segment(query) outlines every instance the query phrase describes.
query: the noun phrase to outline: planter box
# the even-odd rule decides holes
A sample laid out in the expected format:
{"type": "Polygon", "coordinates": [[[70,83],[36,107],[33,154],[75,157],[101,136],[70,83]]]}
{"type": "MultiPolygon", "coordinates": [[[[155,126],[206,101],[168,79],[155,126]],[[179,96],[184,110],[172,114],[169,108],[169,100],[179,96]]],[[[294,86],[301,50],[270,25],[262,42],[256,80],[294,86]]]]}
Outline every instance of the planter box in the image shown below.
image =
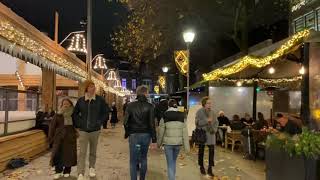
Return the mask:
{"type": "Polygon", "coordinates": [[[296,156],[290,157],[285,151],[277,150],[266,149],[266,180],[320,180],[320,165],[319,160],[307,159],[306,159],[301,156],[296,156]]]}

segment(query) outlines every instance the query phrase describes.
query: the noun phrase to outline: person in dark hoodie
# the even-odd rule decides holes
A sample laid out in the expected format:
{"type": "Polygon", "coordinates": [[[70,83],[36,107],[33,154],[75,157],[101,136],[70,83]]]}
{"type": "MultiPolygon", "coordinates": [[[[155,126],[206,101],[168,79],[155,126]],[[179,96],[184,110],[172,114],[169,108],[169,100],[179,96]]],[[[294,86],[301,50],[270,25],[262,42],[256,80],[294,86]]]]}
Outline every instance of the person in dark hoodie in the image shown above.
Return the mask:
{"type": "Polygon", "coordinates": [[[125,138],[129,138],[130,162],[130,172],[131,180],[137,180],[137,164],[141,165],[140,170],[140,180],[144,180],[147,170],[147,156],[150,143],[152,140],[151,149],[156,148],[157,144],[155,123],[154,110],[153,105],[149,103],[147,98],[148,92],[148,87],[144,86],[139,86],[136,91],[137,97],[137,101],[129,103],[126,109],[124,120],[125,138]]]}
{"type": "Polygon", "coordinates": [[[79,141],[80,149],[78,167],[77,166],[78,174],[78,180],[83,180],[85,171],[85,161],[86,161],[88,145],[89,145],[89,177],[95,177],[96,175],[95,168],[97,147],[98,143],[98,139],[100,134],[101,127],[103,123],[107,118],[109,112],[107,112],[107,105],[105,100],[102,96],[96,95],[96,90],[95,85],[92,81],[88,80],[84,83],[85,91],[85,95],[78,100],[75,107],[72,115],[74,127],[79,129],[79,141]]]}

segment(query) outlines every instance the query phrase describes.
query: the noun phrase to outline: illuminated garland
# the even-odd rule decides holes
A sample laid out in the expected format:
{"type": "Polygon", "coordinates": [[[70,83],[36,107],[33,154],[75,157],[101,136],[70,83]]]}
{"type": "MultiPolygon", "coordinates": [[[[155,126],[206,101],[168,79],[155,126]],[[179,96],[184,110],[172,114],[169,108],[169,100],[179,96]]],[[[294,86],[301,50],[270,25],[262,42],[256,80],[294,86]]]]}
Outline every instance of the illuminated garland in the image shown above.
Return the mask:
{"type": "Polygon", "coordinates": [[[175,62],[177,67],[180,72],[181,73],[185,76],[188,71],[188,58],[189,54],[187,50],[182,50],[178,51],[175,51],[174,54],[175,62]]]}
{"type": "Polygon", "coordinates": [[[159,87],[157,84],[155,87],[154,85],[154,89],[155,93],[159,94],[159,90],[160,92],[159,87]]]}
{"type": "MultiPolygon", "coordinates": [[[[7,53],[12,55],[16,57],[28,55],[29,56],[24,58],[33,60],[33,62],[38,64],[42,67],[46,67],[52,70],[58,70],[62,74],[66,74],[74,76],[78,76],[75,78],[82,81],[87,77],[87,73],[83,70],[77,66],[73,64],[66,59],[57,56],[57,55],[41,45],[41,43],[37,42],[19,30],[7,21],[1,20],[0,23],[0,36],[11,42],[11,45],[4,47],[4,44],[7,45],[6,41],[2,40],[0,45],[2,51],[8,50],[7,53]],[[19,47],[19,52],[17,52],[17,47],[19,47]]],[[[124,94],[109,87],[102,81],[97,79],[93,77],[92,79],[98,86],[102,87],[106,91],[110,91],[108,92],[114,93],[120,96],[124,96],[124,94]]]]}
{"type": "Polygon", "coordinates": [[[256,78],[248,79],[236,79],[220,78],[215,81],[229,82],[234,83],[235,83],[239,82],[249,84],[251,84],[255,82],[258,82],[266,84],[274,84],[287,83],[300,81],[302,80],[302,76],[294,76],[296,77],[289,78],[271,79],[256,78]]]}
{"type": "Polygon", "coordinates": [[[165,76],[159,76],[158,82],[162,89],[164,89],[166,86],[166,81],[165,76]]]}
{"type": "Polygon", "coordinates": [[[259,68],[264,67],[268,65],[273,61],[274,61],[287,53],[293,48],[297,45],[302,42],[303,38],[309,36],[310,32],[309,30],[304,30],[294,35],[278,49],[273,53],[267,56],[263,57],[256,57],[249,55],[246,56],[240,59],[237,63],[224,68],[220,68],[212,71],[212,72],[204,74],[203,75],[204,80],[208,81],[211,80],[215,80],[221,77],[226,76],[237,73],[249,66],[253,66],[259,68]]]}

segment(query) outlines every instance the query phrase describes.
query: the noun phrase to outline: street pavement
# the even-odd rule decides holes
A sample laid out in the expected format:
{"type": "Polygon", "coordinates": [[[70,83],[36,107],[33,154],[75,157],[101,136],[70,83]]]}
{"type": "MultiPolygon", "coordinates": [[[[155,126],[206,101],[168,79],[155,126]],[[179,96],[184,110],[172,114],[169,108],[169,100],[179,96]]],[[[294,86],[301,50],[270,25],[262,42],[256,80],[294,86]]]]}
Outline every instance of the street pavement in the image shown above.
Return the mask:
{"type": "MultiPolygon", "coordinates": [[[[178,159],[177,166],[177,180],[202,180],[209,179],[232,180],[265,180],[265,166],[263,161],[251,161],[242,159],[241,154],[237,152],[231,153],[232,151],[217,147],[216,152],[214,172],[216,176],[215,178],[210,178],[206,176],[201,176],[197,163],[197,150],[193,149],[191,153],[187,155],[182,152],[178,159]]],[[[107,129],[102,131],[99,141],[96,166],[97,174],[97,178],[91,178],[91,180],[129,180],[129,155],[128,142],[123,137],[123,132],[122,128],[119,124],[115,129],[107,129]]],[[[53,179],[53,172],[49,166],[50,153],[46,152],[23,167],[15,170],[6,171],[0,174],[0,180],[49,180],[53,179]]],[[[161,149],[149,150],[147,180],[167,180],[166,163],[164,154],[161,149]]],[[[76,180],[76,167],[72,167],[71,177],[67,178],[59,178],[62,180],[76,180]]],[[[87,172],[86,173],[86,179],[89,179],[87,172]]]]}

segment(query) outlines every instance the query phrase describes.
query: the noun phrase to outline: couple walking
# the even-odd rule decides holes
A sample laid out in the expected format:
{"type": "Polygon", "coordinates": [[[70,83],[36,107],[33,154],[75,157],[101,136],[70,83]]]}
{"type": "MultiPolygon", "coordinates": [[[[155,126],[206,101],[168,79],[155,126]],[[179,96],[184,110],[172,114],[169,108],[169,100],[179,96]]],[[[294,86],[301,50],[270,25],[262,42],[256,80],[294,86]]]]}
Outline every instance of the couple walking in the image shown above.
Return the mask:
{"type": "Polygon", "coordinates": [[[189,140],[187,132],[187,127],[185,121],[185,117],[184,113],[178,111],[177,107],[177,103],[174,99],[169,101],[169,109],[164,114],[163,118],[161,119],[158,137],[158,143],[157,141],[154,112],[154,108],[153,105],[147,102],[148,88],[144,86],[139,86],[136,91],[137,95],[137,101],[128,104],[126,109],[124,121],[125,134],[125,138],[129,138],[130,160],[130,172],[131,180],[137,180],[138,172],[139,171],[140,180],[144,180],[147,172],[147,157],[149,146],[153,149],[159,146],[164,146],[167,161],[168,173],[168,180],[175,180],[176,168],[176,162],[180,149],[181,145],[183,145],[186,152],[190,151],[189,140]]]}
{"type": "Polygon", "coordinates": [[[74,108],[71,99],[63,99],[58,112],[51,123],[49,134],[49,142],[53,144],[52,149],[52,153],[50,163],[55,169],[54,179],[57,179],[63,176],[70,177],[71,167],[77,165],[78,175],[78,180],[84,180],[85,167],[88,145],[89,147],[89,177],[96,177],[95,167],[97,146],[101,127],[109,115],[107,103],[103,97],[96,95],[96,91],[95,84],[91,81],[85,81],[85,95],[79,99],[74,108]],[[77,164],[77,136],[79,139],[80,150],[77,164]]]}

